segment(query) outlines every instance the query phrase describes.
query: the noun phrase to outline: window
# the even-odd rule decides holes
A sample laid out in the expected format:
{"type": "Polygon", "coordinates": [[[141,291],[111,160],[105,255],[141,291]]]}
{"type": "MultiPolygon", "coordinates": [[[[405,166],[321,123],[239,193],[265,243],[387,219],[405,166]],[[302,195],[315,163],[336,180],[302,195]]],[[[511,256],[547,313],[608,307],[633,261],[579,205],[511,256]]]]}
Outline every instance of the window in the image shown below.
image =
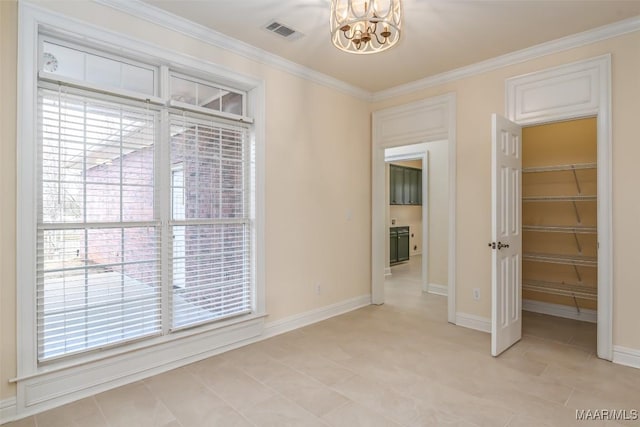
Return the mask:
{"type": "Polygon", "coordinates": [[[36,281],[37,359],[40,363],[172,333],[179,330],[250,313],[254,310],[251,200],[252,172],[251,127],[244,116],[246,93],[185,76],[171,78],[170,88],[156,89],[160,68],[44,37],[41,44],[41,71],[38,86],[37,150],[38,156],[38,200],[36,281]],[[183,102],[193,88],[194,101],[183,102]],[[156,93],[167,93],[167,99],[154,98],[156,93]],[[184,100],[176,102],[179,90],[184,100]]]}
{"type": "Polygon", "coordinates": [[[248,129],[234,124],[226,124],[218,120],[206,120],[171,113],[170,118],[171,148],[171,162],[174,175],[172,191],[174,196],[173,212],[170,224],[174,238],[173,274],[175,282],[185,285],[173,287],[172,328],[178,328],[251,311],[249,258],[250,254],[250,223],[248,219],[248,201],[247,172],[249,153],[247,149],[248,129]],[[177,201],[178,196],[183,196],[183,202],[177,201]]]}

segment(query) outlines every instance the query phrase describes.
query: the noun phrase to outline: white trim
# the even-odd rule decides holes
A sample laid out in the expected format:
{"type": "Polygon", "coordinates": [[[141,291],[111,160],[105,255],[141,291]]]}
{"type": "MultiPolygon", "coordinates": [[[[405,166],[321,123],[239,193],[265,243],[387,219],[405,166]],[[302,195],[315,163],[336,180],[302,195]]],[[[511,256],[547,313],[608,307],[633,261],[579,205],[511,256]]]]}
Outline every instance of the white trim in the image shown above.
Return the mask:
{"type": "Polygon", "coordinates": [[[137,0],[93,0],[98,3],[150,22],[173,31],[178,32],[203,42],[229,51],[240,56],[262,63],[287,72],[298,77],[326,86],[363,100],[370,101],[371,93],[365,90],[283,58],[279,56],[233,38],[202,25],[163,10],[150,4],[137,0]]]}
{"type": "Polygon", "coordinates": [[[20,417],[37,413],[89,396],[185,365],[245,345],[261,335],[264,325],[263,317],[192,336],[137,351],[133,351],[95,362],[39,374],[18,382],[17,411],[20,417]]]}
{"type": "Polygon", "coordinates": [[[385,235],[387,223],[385,217],[387,202],[385,195],[385,149],[399,146],[446,140],[448,147],[449,212],[448,247],[449,252],[448,263],[448,322],[456,323],[456,199],[457,195],[456,174],[457,155],[456,142],[456,96],[453,92],[415,102],[373,112],[372,123],[372,207],[371,211],[372,225],[371,265],[372,281],[372,304],[384,304],[385,235]]]}
{"type": "Polygon", "coordinates": [[[326,306],[318,308],[271,322],[266,323],[264,331],[261,339],[264,339],[310,325],[348,312],[353,311],[371,304],[371,295],[367,294],[326,306]]]}
{"type": "Polygon", "coordinates": [[[385,267],[384,273],[385,277],[391,276],[392,275],[391,268],[392,267],[385,267]]]}
{"type": "Polygon", "coordinates": [[[522,300],[522,310],[542,314],[565,318],[593,323],[597,323],[597,311],[595,310],[581,308],[579,314],[575,307],[532,300],[522,300]]]}
{"type": "Polygon", "coordinates": [[[449,71],[405,84],[373,93],[371,101],[376,102],[399,96],[462,79],[499,69],[538,58],[544,56],[576,48],[593,43],[612,38],[640,30],[640,16],[631,18],[540,44],[449,71]]]}
{"type": "Polygon", "coordinates": [[[448,296],[448,286],[439,284],[431,283],[429,283],[427,292],[431,294],[439,295],[444,296],[448,296]]]}
{"type": "Polygon", "coordinates": [[[456,317],[455,325],[487,333],[491,333],[491,319],[488,318],[470,314],[457,312],[456,317]]]}
{"type": "Polygon", "coordinates": [[[407,94],[527,61],[551,54],[575,48],[640,30],[640,17],[634,17],[607,25],[540,44],[466,66],[376,92],[370,92],[276,55],[223,34],[138,0],[93,0],[96,2],[171,30],[229,51],[244,57],[285,71],[300,77],[367,101],[376,102],[407,94]]]}
{"type": "Polygon", "coordinates": [[[597,178],[598,270],[597,355],[602,359],[613,360],[613,258],[612,147],[611,55],[607,54],[593,58],[579,61],[507,79],[505,83],[505,105],[507,117],[517,123],[530,125],[548,123],[553,121],[592,116],[597,116],[597,178]],[[536,95],[528,99],[528,93],[536,95]]]}
{"type": "Polygon", "coordinates": [[[622,365],[640,369],[640,349],[634,349],[616,345],[613,348],[613,361],[614,363],[622,365]]]}
{"type": "MultiPolygon", "coordinates": [[[[223,81],[234,81],[250,94],[249,112],[256,120],[253,134],[255,150],[255,232],[256,240],[253,256],[255,284],[255,315],[235,319],[223,323],[197,328],[131,345],[125,348],[88,355],[56,364],[38,367],[35,358],[35,310],[24,307],[35,307],[35,289],[31,286],[20,286],[17,293],[18,373],[15,412],[21,417],[157,373],[245,344],[255,337],[260,337],[264,328],[265,298],[264,234],[265,116],[265,96],[264,81],[240,74],[229,69],[191,57],[136,39],[108,31],[22,1],[19,3],[18,64],[18,140],[28,142],[19,145],[17,153],[18,177],[18,232],[23,237],[18,241],[17,254],[35,253],[35,209],[37,192],[28,190],[35,188],[35,128],[38,32],[41,27],[48,32],[70,34],[69,28],[98,45],[125,46],[132,51],[155,57],[157,60],[170,61],[172,66],[188,68],[210,76],[220,76],[223,81]]],[[[35,268],[29,256],[17,256],[18,283],[35,283],[35,268]]]]}
{"type": "Polygon", "coordinates": [[[0,424],[31,415],[129,383],[136,381],[237,348],[306,326],[370,305],[371,296],[367,294],[264,324],[262,318],[238,324],[230,329],[219,329],[208,332],[206,338],[189,337],[183,340],[172,342],[170,348],[158,347],[120,355],[100,362],[107,371],[96,371],[95,364],[88,364],[77,369],[73,367],[39,375],[22,381],[26,386],[21,394],[27,398],[18,411],[17,398],[10,398],[0,401],[0,424]],[[214,335],[223,335],[222,340],[214,335]]]}
{"type": "Polygon", "coordinates": [[[16,397],[11,397],[4,399],[0,400],[0,424],[12,421],[17,419],[17,414],[16,397]]]}

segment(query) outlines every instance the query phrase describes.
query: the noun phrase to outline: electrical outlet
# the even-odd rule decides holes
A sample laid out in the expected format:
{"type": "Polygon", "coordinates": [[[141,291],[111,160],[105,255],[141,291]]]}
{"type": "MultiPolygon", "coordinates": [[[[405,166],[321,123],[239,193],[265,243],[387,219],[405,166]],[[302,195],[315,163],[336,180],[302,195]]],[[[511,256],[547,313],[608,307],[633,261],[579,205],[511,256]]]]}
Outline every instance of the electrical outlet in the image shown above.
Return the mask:
{"type": "Polygon", "coordinates": [[[478,288],[474,288],[473,291],[473,299],[477,301],[480,300],[480,289],[478,288]]]}
{"type": "Polygon", "coordinates": [[[322,290],[320,282],[316,282],[315,287],[315,291],[317,295],[320,295],[322,290]]]}

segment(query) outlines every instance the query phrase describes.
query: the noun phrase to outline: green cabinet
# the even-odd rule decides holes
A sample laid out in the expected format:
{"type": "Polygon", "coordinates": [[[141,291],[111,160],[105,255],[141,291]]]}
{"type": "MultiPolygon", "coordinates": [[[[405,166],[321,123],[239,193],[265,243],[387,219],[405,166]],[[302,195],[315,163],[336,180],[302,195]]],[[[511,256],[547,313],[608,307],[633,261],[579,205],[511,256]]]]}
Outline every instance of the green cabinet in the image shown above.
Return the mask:
{"type": "Polygon", "coordinates": [[[389,201],[391,205],[422,205],[422,171],[418,169],[400,166],[391,164],[390,167],[390,182],[389,191],[390,197],[389,201]]]}
{"type": "Polygon", "coordinates": [[[390,264],[396,263],[409,260],[409,226],[404,226],[400,227],[390,227],[390,264]]]}
{"type": "Polygon", "coordinates": [[[400,205],[404,204],[404,169],[400,167],[394,165],[390,165],[390,204],[396,205],[400,205]]]}

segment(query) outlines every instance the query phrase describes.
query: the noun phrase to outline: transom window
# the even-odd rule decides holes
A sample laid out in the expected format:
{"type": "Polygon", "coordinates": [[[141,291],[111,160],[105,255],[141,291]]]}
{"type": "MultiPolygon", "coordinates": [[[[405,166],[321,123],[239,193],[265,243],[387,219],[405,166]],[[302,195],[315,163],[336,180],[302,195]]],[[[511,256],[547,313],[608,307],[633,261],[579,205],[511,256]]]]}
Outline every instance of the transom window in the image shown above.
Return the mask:
{"type": "Polygon", "coordinates": [[[254,280],[252,276],[253,223],[251,218],[252,172],[251,126],[245,115],[247,93],[153,64],[147,64],[43,36],[41,43],[37,124],[38,160],[37,281],[37,348],[39,363],[162,335],[254,311],[254,280]],[[159,75],[164,68],[169,76],[168,87],[163,88],[159,75]]]}

